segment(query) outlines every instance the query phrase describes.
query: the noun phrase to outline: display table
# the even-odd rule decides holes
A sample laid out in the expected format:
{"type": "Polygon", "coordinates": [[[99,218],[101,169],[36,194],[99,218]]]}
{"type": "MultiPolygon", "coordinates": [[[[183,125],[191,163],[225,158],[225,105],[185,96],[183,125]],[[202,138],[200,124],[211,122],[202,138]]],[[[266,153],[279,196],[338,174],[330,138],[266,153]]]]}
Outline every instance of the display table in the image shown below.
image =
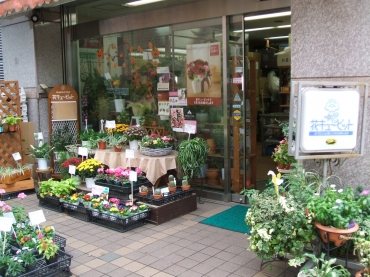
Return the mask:
{"type": "Polygon", "coordinates": [[[147,179],[153,184],[155,184],[159,178],[166,174],[168,170],[175,169],[177,168],[177,159],[178,151],[172,150],[170,154],[165,156],[156,157],[146,156],[142,154],[139,150],[134,150],[134,158],[130,159],[126,158],[125,148],[120,152],[114,152],[113,149],[107,149],[105,150],[96,150],[94,158],[95,159],[107,165],[111,168],[115,168],[121,165],[123,168],[132,167],[139,167],[142,171],[146,173],[147,179]]]}

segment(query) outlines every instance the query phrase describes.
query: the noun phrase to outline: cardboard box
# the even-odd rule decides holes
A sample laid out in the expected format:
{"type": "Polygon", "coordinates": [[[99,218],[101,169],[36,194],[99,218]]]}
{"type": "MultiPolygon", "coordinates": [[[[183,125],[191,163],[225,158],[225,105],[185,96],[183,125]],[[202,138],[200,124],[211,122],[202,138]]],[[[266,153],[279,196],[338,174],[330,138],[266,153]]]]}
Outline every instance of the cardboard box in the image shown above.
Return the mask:
{"type": "Polygon", "coordinates": [[[277,66],[281,67],[284,66],[290,66],[291,64],[291,56],[290,52],[285,54],[280,55],[276,55],[277,57],[277,66]]]}

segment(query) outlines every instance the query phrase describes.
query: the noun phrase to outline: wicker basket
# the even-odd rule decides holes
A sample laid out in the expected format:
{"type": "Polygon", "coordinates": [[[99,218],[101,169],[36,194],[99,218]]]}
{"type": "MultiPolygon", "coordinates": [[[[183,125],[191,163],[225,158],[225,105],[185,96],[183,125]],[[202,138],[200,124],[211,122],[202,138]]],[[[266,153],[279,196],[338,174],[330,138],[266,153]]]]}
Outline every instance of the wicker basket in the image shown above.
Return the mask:
{"type": "Polygon", "coordinates": [[[143,155],[156,157],[159,156],[165,156],[170,154],[172,150],[172,145],[171,147],[165,148],[155,148],[157,149],[141,147],[141,149],[140,150],[143,155]]]}
{"type": "MultiPolygon", "coordinates": [[[[69,153],[73,153],[77,158],[78,156],[78,147],[82,147],[81,146],[80,144],[75,144],[77,145],[69,145],[65,146],[65,147],[69,153]]],[[[88,149],[88,154],[91,156],[95,155],[96,149],[88,149]]]]}

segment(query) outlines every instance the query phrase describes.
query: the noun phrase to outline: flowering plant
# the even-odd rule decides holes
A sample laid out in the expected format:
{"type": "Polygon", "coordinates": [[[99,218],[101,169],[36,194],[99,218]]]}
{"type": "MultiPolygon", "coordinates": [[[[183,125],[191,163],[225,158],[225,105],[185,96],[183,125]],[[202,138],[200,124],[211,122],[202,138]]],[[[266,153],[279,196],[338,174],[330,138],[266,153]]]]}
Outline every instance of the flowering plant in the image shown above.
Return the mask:
{"type": "Polygon", "coordinates": [[[161,137],[160,135],[156,134],[150,134],[152,135],[147,135],[142,138],[140,145],[141,147],[152,148],[165,148],[172,147],[174,140],[173,138],[165,136],[161,137]]]}
{"type": "MultiPolygon", "coordinates": [[[[73,157],[68,159],[62,163],[61,164],[62,167],[68,169],[69,169],[69,166],[72,165],[77,167],[82,161],[81,158],[73,157]]],[[[74,175],[78,175],[78,171],[76,169],[76,174],[74,175]]]]}
{"type": "Polygon", "coordinates": [[[202,59],[197,59],[197,60],[190,62],[187,66],[187,74],[189,79],[192,80],[197,80],[202,81],[202,80],[211,76],[209,65],[207,61],[203,61],[202,59]]]}
{"type": "Polygon", "coordinates": [[[361,214],[361,210],[359,205],[355,198],[352,186],[347,186],[344,190],[342,189],[336,190],[336,185],[332,184],[331,186],[324,191],[322,197],[318,194],[311,195],[308,201],[307,207],[309,211],[313,213],[314,219],[321,224],[325,226],[331,226],[340,229],[346,229],[354,226],[354,222],[356,218],[361,214]]]}
{"type": "Polygon", "coordinates": [[[126,136],[128,141],[139,140],[140,140],[146,135],[147,135],[146,131],[143,127],[139,126],[132,126],[127,129],[127,130],[123,132],[123,135],[126,136]]]}
{"type": "Polygon", "coordinates": [[[296,262],[301,263],[305,260],[302,256],[304,252],[304,245],[316,237],[312,222],[312,214],[305,213],[306,203],[302,198],[300,194],[303,190],[311,192],[310,186],[307,186],[304,180],[297,182],[288,182],[282,179],[280,173],[276,175],[271,170],[268,175],[272,175],[272,179],[270,183],[266,185],[266,189],[260,193],[258,190],[243,190],[241,194],[247,195],[250,201],[251,205],[247,212],[245,219],[246,224],[251,227],[250,238],[250,244],[248,249],[254,251],[262,260],[270,260],[277,256],[281,257],[289,252],[292,257],[289,263],[296,262]]]}
{"type": "Polygon", "coordinates": [[[57,253],[59,249],[59,246],[53,242],[52,238],[42,237],[43,236],[39,234],[39,238],[38,243],[36,247],[38,250],[39,254],[42,254],[44,258],[49,259],[55,256],[57,253]]]}
{"type": "Polygon", "coordinates": [[[280,141],[279,146],[278,144],[274,150],[276,150],[272,153],[272,157],[274,161],[283,165],[289,165],[296,162],[295,158],[293,156],[289,156],[288,151],[288,142],[287,138],[284,138],[284,139],[280,141]]]}
{"type": "Polygon", "coordinates": [[[84,161],[80,164],[78,165],[76,169],[78,170],[80,176],[84,178],[93,178],[96,176],[98,168],[102,168],[106,167],[104,164],[96,160],[91,158],[84,161]]]}
{"type": "Polygon", "coordinates": [[[121,133],[128,129],[129,127],[129,125],[125,124],[118,123],[115,128],[107,128],[107,133],[121,133]]]}

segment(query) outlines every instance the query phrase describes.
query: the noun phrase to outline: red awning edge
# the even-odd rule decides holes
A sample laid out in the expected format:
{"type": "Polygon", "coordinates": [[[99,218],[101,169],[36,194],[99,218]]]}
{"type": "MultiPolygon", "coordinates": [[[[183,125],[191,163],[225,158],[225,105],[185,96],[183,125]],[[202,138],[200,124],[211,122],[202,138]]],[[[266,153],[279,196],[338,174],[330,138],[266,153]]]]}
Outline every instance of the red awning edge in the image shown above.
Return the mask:
{"type": "Polygon", "coordinates": [[[18,12],[25,11],[29,9],[33,9],[37,6],[41,6],[45,4],[49,4],[53,1],[55,2],[59,2],[59,0],[7,0],[4,2],[0,3],[0,17],[6,16],[18,12]]]}

